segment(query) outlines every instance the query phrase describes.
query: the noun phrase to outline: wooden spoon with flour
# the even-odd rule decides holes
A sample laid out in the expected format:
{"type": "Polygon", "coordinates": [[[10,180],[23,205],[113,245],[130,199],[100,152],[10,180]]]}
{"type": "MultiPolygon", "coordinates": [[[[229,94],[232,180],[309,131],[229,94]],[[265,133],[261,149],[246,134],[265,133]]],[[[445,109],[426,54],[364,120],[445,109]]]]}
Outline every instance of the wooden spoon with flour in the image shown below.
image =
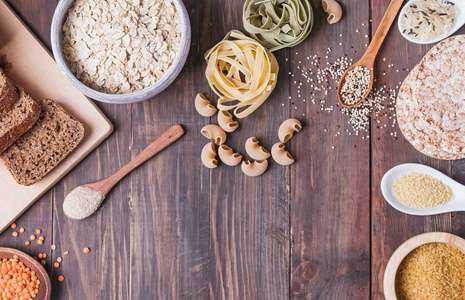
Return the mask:
{"type": "Polygon", "coordinates": [[[63,206],[64,213],[70,218],[73,219],[81,220],[86,218],[93,214],[101,205],[109,192],[119,181],[136,168],[181,137],[185,133],[181,125],[175,125],[166,131],[126,165],[114,174],[103,180],[77,187],[67,195],[64,201],[63,206]]]}

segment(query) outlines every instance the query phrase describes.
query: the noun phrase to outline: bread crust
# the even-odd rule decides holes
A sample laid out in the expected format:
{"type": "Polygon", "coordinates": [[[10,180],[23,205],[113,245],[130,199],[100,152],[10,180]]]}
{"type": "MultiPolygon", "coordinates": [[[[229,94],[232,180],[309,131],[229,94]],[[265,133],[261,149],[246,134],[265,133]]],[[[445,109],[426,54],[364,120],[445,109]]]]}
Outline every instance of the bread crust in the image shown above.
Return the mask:
{"type": "MultiPolygon", "coordinates": [[[[25,92],[21,91],[21,95],[22,93],[26,99],[24,101],[32,107],[30,109],[22,122],[16,124],[10,128],[2,135],[0,135],[0,154],[4,151],[18,139],[34,125],[40,115],[41,109],[39,105],[28,95],[25,92]]],[[[22,105],[18,100],[17,105],[22,105]]]]}
{"type": "Polygon", "coordinates": [[[4,161],[5,165],[17,182],[22,185],[29,186],[39,181],[51,171],[73,151],[84,138],[84,126],[59,105],[50,99],[44,99],[40,105],[42,112],[35,125],[25,134],[18,139],[13,145],[0,155],[0,158],[4,161]]]}
{"type": "Polygon", "coordinates": [[[0,117],[8,113],[13,109],[15,105],[19,100],[19,94],[17,89],[13,82],[7,77],[3,69],[0,68],[0,117]]]}

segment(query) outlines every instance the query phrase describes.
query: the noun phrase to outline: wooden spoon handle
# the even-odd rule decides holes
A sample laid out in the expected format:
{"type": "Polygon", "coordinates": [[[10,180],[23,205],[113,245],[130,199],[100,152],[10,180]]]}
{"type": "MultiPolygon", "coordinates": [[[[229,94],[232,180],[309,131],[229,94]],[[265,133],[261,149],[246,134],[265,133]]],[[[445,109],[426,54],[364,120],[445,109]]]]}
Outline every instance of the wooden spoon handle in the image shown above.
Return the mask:
{"type": "Polygon", "coordinates": [[[404,0],[392,0],[378,28],[375,33],[371,42],[364,56],[366,65],[373,65],[374,61],[381,46],[389,30],[399,11],[403,4],[404,0]]]}
{"type": "Polygon", "coordinates": [[[160,136],[145,149],[121,169],[109,177],[96,183],[85,185],[99,191],[105,195],[112,189],[112,187],[128,174],[143,163],[168,146],[181,137],[185,133],[181,125],[174,125],[160,136]]]}

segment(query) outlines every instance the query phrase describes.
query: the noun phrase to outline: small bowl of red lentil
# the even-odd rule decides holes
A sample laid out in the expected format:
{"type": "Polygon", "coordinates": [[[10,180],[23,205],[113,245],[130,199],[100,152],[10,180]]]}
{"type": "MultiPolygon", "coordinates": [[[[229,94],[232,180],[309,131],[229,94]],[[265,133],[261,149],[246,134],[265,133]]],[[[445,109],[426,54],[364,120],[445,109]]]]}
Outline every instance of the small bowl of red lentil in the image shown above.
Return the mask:
{"type": "Polygon", "coordinates": [[[432,232],[418,235],[408,240],[398,247],[391,257],[385,269],[383,285],[386,300],[434,299],[460,299],[465,293],[465,239],[449,233],[439,232],[432,232]],[[455,297],[461,295],[459,298],[455,297]]]}
{"type": "Polygon", "coordinates": [[[49,300],[51,296],[51,284],[50,279],[46,271],[40,263],[25,253],[15,249],[0,247],[0,299],[24,299],[45,300],[49,300]]]}

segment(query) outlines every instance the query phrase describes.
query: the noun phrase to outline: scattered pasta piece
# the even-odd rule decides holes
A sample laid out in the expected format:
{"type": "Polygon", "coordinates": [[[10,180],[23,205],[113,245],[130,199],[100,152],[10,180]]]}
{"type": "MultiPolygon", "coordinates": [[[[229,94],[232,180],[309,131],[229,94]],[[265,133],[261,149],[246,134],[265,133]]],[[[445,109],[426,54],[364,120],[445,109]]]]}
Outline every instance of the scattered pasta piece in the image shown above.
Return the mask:
{"type": "Polygon", "coordinates": [[[19,233],[16,231],[15,230],[12,234],[13,237],[18,237],[19,233]]]}
{"type": "Polygon", "coordinates": [[[34,235],[30,235],[30,240],[35,240],[36,238],[36,236],[34,235]]]}
{"type": "Polygon", "coordinates": [[[196,97],[195,100],[195,107],[197,111],[200,115],[205,117],[209,117],[213,116],[216,112],[217,110],[211,103],[204,95],[199,93],[196,97]]]}
{"type": "Polygon", "coordinates": [[[205,126],[201,129],[201,134],[207,138],[213,140],[216,145],[220,145],[224,143],[226,140],[226,134],[224,130],[220,127],[218,125],[210,124],[205,126]]]}
{"type": "Polygon", "coordinates": [[[299,120],[295,119],[288,119],[283,122],[280,126],[278,132],[278,136],[280,141],[284,143],[288,141],[293,136],[294,132],[299,132],[302,128],[302,126],[299,120]]]}
{"type": "Polygon", "coordinates": [[[292,47],[300,43],[310,34],[314,22],[312,7],[308,0],[284,0],[274,1],[252,0],[247,0],[244,5],[243,14],[243,23],[245,30],[249,32],[254,38],[260,42],[271,51],[275,51],[287,47],[292,47]]]}
{"type": "Polygon", "coordinates": [[[57,246],[54,244],[51,245],[51,250],[56,250],[57,246]]]}
{"type": "Polygon", "coordinates": [[[14,229],[18,226],[17,225],[16,223],[12,223],[11,226],[12,229],[14,229]]]}
{"type": "Polygon", "coordinates": [[[341,19],[342,15],[342,9],[340,5],[337,1],[333,0],[322,0],[322,3],[323,9],[328,15],[327,20],[329,24],[333,24],[338,22],[341,19]]]}
{"type": "Polygon", "coordinates": [[[211,49],[206,52],[205,57],[207,66],[205,74],[211,88],[220,97],[217,106],[219,110],[234,110],[234,115],[238,118],[244,118],[254,111],[266,100],[273,90],[276,84],[279,67],[275,56],[262,45],[255,40],[246,36],[239,31],[233,30],[227,34],[224,39],[211,49]]]}
{"type": "Polygon", "coordinates": [[[257,138],[253,137],[252,137],[248,139],[247,139],[245,144],[245,148],[246,152],[252,159],[257,160],[265,160],[269,158],[270,154],[264,147],[259,145],[259,142],[257,138]]]}
{"type": "Polygon", "coordinates": [[[234,121],[232,116],[228,111],[222,110],[218,113],[218,123],[219,125],[224,131],[229,132],[233,132],[239,127],[239,123],[236,121],[234,121]]]}
{"type": "Polygon", "coordinates": [[[65,280],[64,276],[60,275],[59,277],[58,275],[58,280],[59,282],[63,282],[65,280]]]}
{"type": "Polygon", "coordinates": [[[90,248],[87,247],[83,249],[83,252],[87,254],[88,253],[90,252],[90,248]]]}
{"type": "Polygon", "coordinates": [[[254,177],[262,175],[266,170],[268,166],[268,161],[266,160],[262,160],[264,161],[252,161],[254,162],[247,161],[243,161],[241,165],[241,169],[244,174],[251,177],[254,177]]]}
{"type": "Polygon", "coordinates": [[[216,158],[216,152],[214,143],[210,142],[203,147],[201,154],[201,158],[202,162],[206,167],[211,169],[217,167],[218,162],[216,158]]]}
{"type": "Polygon", "coordinates": [[[277,143],[272,147],[271,152],[272,156],[276,163],[285,166],[293,164],[295,160],[289,152],[285,150],[285,145],[282,143],[277,143]]]}
{"type": "Polygon", "coordinates": [[[219,157],[223,163],[229,166],[234,166],[238,165],[241,161],[243,156],[238,153],[234,153],[234,151],[229,147],[223,144],[224,145],[219,146],[218,153],[219,157]]]}

